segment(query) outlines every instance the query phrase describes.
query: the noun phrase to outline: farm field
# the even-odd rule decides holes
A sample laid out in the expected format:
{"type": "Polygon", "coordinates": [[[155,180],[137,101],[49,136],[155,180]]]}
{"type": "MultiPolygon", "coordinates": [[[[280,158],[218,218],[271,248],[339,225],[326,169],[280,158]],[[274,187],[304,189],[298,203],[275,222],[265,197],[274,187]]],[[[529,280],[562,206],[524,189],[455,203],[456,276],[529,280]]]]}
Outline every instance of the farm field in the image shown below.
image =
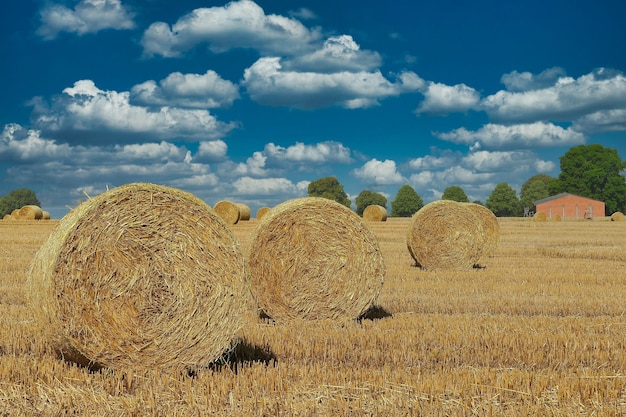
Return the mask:
{"type": "MultiPolygon", "coordinates": [[[[31,259],[58,221],[0,221],[0,416],[441,416],[613,416],[626,415],[626,222],[590,221],[534,222],[530,219],[500,218],[501,235],[495,255],[480,262],[481,268],[460,272],[426,271],[415,267],[404,240],[410,219],[389,218],[386,222],[368,223],[380,242],[386,265],[386,280],[375,307],[365,319],[344,324],[321,322],[279,324],[260,318],[251,299],[242,300],[248,307],[244,326],[238,334],[240,342],[224,361],[190,375],[163,374],[156,370],[143,374],[109,370],[93,372],[59,359],[35,332],[26,301],[26,279],[31,259]]],[[[245,254],[256,219],[231,226],[245,254]]]]}

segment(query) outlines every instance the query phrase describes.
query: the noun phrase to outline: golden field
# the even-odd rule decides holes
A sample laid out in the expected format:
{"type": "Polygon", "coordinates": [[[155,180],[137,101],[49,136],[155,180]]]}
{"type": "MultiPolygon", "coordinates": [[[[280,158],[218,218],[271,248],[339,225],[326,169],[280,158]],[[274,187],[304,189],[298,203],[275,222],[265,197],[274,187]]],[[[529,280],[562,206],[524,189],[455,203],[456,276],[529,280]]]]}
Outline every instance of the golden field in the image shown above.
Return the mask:
{"type": "MultiPolygon", "coordinates": [[[[192,376],[164,374],[157,370],[144,374],[107,370],[95,372],[61,361],[36,333],[26,302],[26,279],[31,259],[58,221],[0,222],[0,416],[473,416],[626,416],[626,223],[600,220],[535,223],[530,219],[499,219],[501,234],[495,255],[481,261],[482,268],[461,272],[426,271],[415,267],[404,240],[410,219],[389,218],[386,222],[368,223],[380,241],[387,269],[385,284],[371,315],[362,320],[344,324],[314,322],[277,325],[259,317],[251,299],[241,301],[249,306],[245,324],[238,335],[240,342],[223,364],[212,365],[192,376]]],[[[231,226],[245,253],[255,219],[231,226]]]]}

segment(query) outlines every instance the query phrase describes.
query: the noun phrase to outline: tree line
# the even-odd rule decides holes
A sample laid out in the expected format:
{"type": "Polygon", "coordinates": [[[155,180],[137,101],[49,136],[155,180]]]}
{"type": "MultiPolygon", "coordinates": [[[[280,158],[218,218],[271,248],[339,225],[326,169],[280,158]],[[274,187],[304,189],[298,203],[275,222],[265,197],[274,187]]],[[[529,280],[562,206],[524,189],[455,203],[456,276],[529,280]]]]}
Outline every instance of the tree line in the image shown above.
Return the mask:
{"type": "MultiPolygon", "coordinates": [[[[565,192],[605,202],[605,215],[608,216],[617,211],[626,211],[626,179],[623,174],[626,169],[626,162],[621,159],[615,149],[606,148],[599,144],[575,146],[559,159],[561,171],[557,179],[545,174],[534,175],[522,185],[519,197],[514,189],[506,182],[498,183],[485,202],[473,201],[489,208],[498,217],[518,217],[537,210],[533,202],[565,192]]],[[[423,199],[409,184],[401,186],[391,204],[391,217],[410,217],[424,206],[423,199]]],[[[351,208],[351,202],[337,178],[325,177],[310,183],[308,189],[309,196],[317,196],[331,199],[351,208]]],[[[379,205],[387,208],[387,198],[381,194],[365,189],[356,198],[356,211],[360,216],[368,205],[379,205]]],[[[459,185],[452,185],[444,190],[441,199],[462,202],[469,202],[469,198],[459,185]]]]}

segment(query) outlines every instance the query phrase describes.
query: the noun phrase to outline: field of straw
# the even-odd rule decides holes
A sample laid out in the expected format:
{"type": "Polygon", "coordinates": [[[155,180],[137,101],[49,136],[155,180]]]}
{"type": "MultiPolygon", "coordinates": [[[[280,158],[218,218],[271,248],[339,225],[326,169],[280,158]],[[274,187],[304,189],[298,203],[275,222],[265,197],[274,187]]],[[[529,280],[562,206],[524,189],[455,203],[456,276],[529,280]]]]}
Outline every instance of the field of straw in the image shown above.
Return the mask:
{"type": "MultiPolygon", "coordinates": [[[[500,219],[500,241],[492,256],[481,260],[481,267],[466,271],[427,271],[415,267],[405,241],[410,219],[389,218],[386,222],[368,223],[379,240],[386,265],[386,280],[374,308],[364,319],[339,325],[331,321],[279,324],[260,318],[251,298],[247,300],[246,319],[238,334],[240,342],[219,362],[190,374],[172,374],[153,369],[141,374],[120,370],[91,371],[60,360],[37,333],[26,302],[27,272],[34,254],[58,221],[0,222],[0,416],[480,416],[613,416],[626,415],[626,222],[588,221],[535,222],[531,219],[500,219]]],[[[253,219],[231,226],[245,253],[257,220],[253,219]]]]}

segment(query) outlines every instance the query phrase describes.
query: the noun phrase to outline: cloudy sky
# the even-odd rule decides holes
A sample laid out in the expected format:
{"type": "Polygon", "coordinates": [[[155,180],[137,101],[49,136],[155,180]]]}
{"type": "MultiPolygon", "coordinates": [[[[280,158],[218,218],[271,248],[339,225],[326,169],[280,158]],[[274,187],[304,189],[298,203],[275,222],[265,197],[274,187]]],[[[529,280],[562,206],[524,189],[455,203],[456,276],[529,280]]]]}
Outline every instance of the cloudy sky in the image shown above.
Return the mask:
{"type": "Polygon", "coordinates": [[[626,160],[626,2],[619,0],[535,0],[417,1],[241,0],[230,2],[206,0],[17,0],[6,2],[0,15],[0,55],[0,196],[22,187],[30,188],[55,219],[87,196],[130,182],[150,182],[185,189],[213,205],[222,198],[247,203],[253,210],[307,194],[308,182],[335,175],[353,200],[364,189],[385,193],[390,202],[403,184],[411,184],[426,202],[438,199],[447,186],[460,185],[472,200],[485,201],[497,183],[506,182],[518,191],[527,178],[539,173],[559,175],[559,158],[574,145],[597,143],[613,148],[626,160]]]}

